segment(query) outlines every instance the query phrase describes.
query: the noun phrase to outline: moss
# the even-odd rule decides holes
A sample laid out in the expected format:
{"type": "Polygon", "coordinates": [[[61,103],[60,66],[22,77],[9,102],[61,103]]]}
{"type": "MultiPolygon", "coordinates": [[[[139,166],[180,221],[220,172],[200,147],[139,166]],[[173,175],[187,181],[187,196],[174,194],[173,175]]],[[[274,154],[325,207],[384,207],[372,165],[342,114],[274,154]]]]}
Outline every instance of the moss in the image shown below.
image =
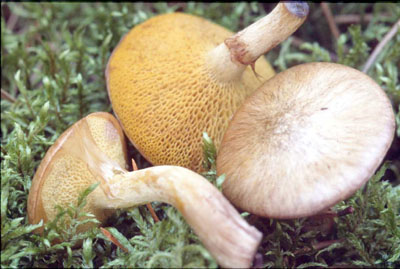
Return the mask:
{"type": "MultiPolygon", "coordinates": [[[[49,147],[66,128],[85,115],[97,111],[112,111],[105,88],[104,69],[111,52],[121,38],[131,27],[159,13],[181,11],[206,17],[234,31],[242,28],[272,10],[274,4],[246,3],[129,3],[2,3],[1,30],[1,215],[1,267],[217,267],[216,263],[175,209],[165,204],[152,203],[161,221],[155,224],[145,206],[119,212],[110,219],[106,229],[124,248],[118,247],[98,227],[78,236],[73,232],[81,222],[77,221],[86,197],[95,186],[87,190],[76,204],[66,208],[59,208],[59,218],[45,225],[44,235],[33,234],[32,230],[44,224],[29,225],[26,214],[27,197],[35,170],[49,147]],[[71,227],[64,227],[62,220],[66,213],[76,220],[71,227]],[[54,239],[65,235],[64,242],[55,244],[54,239]],[[83,241],[81,247],[73,247],[77,241],[83,241]]],[[[346,213],[355,212],[339,217],[313,218],[279,221],[262,218],[243,212],[244,218],[264,233],[255,264],[261,267],[350,267],[400,267],[400,251],[400,164],[398,159],[400,128],[382,167],[366,186],[349,199],[337,205],[333,210],[346,213]]],[[[374,48],[400,16],[400,7],[394,3],[348,4],[330,4],[334,15],[354,14],[366,19],[369,13],[373,18],[353,25],[339,24],[340,36],[336,41],[330,34],[326,20],[317,3],[310,3],[310,17],[295,35],[269,53],[267,57],[278,71],[300,63],[314,61],[333,61],[361,69],[374,48]]],[[[381,52],[368,74],[382,86],[392,100],[398,125],[400,121],[400,88],[398,78],[398,65],[400,61],[400,31],[381,52]]],[[[219,187],[224,179],[215,177],[215,151],[210,140],[205,136],[207,177],[219,187]]],[[[142,169],[150,165],[130,146],[130,154],[142,169]]],[[[97,222],[92,217],[85,221],[97,222]]]]}

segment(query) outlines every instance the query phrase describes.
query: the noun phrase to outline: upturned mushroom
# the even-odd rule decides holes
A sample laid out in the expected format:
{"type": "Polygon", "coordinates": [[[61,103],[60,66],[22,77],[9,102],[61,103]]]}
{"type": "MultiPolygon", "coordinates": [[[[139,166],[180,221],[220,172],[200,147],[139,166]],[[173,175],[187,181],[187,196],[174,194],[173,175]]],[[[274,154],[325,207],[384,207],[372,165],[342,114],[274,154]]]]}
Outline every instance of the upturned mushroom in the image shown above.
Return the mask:
{"type": "MultiPolygon", "coordinates": [[[[65,206],[76,202],[80,193],[96,181],[101,183],[87,198],[87,203],[84,210],[95,215],[99,221],[104,222],[114,209],[131,207],[154,201],[166,202],[177,208],[208,250],[221,266],[245,268],[250,267],[262,235],[257,229],[249,225],[221,193],[207,179],[192,171],[182,167],[174,166],[158,166],[132,172],[126,172],[126,154],[124,138],[118,122],[111,114],[99,112],[91,114],[76,123],[63,133],[51,148],[47,152],[34,177],[28,200],[28,217],[30,223],[35,224],[42,220],[46,222],[54,219],[56,215],[56,205],[65,206]]],[[[88,224],[78,228],[80,232],[90,227],[88,224]]]]}
{"type": "Polygon", "coordinates": [[[202,133],[207,132],[213,140],[218,148],[229,121],[240,104],[260,85],[276,73],[262,55],[290,36],[304,21],[308,13],[307,3],[291,2],[278,3],[271,13],[235,35],[226,29],[202,18],[191,15],[179,13],[166,14],[154,17],[135,27],[127,34],[122,39],[111,55],[107,66],[106,75],[108,93],[115,113],[120,121],[127,136],[133,144],[149,162],[155,165],[163,164],[178,165],[189,168],[197,172],[202,171],[202,133]],[[253,73],[249,65],[257,70],[253,73]]]}
{"type": "Polygon", "coordinates": [[[258,215],[274,218],[297,218],[316,214],[349,197],[371,177],[382,161],[394,137],[395,123],[392,105],[385,93],[376,82],[362,72],[343,65],[331,63],[309,63],[299,65],[282,72],[265,83],[243,103],[234,116],[224,136],[217,158],[217,174],[227,174],[222,189],[226,197],[239,208],[258,215]]]}

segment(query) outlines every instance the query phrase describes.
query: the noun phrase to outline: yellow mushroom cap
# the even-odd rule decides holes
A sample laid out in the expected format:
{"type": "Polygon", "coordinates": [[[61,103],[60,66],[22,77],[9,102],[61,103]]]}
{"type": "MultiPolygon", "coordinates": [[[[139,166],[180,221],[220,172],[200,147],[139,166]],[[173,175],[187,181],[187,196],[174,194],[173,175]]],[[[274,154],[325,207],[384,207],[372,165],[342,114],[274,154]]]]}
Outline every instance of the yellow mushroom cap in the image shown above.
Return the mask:
{"type": "Polygon", "coordinates": [[[393,139],[395,126],[394,114],[390,101],[378,84],[362,72],[343,65],[331,63],[309,63],[296,66],[278,74],[264,84],[250,97],[241,106],[230,123],[223,139],[217,159],[217,174],[227,174],[223,186],[223,192],[232,203],[249,212],[268,217],[279,218],[292,218],[303,217],[315,214],[349,197],[371,177],[382,161],[393,139]]]}
{"type": "Polygon", "coordinates": [[[212,50],[233,34],[225,28],[199,17],[180,13],[174,13],[156,16],[135,27],[122,39],[109,60],[106,73],[108,90],[114,111],[121,123],[127,136],[137,149],[154,165],[165,164],[180,165],[196,171],[202,171],[202,132],[207,132],[218,147],[231,116],[247,96],[265,80],[274,75],[274,71],[262,56],[255,64],[259,79],[248,66],[243,73],[235,79],[223,82],[211,69],[207,55],[212,50]]]}
{"type": "MultiPolygon", "coordinates": [[[[65,207],[71,204],[76,205],[80,193],[92,184],[98,181],[90,171],[87,162],[70,153],[77,152],[83,152],[82,141],[91,142],[95,144],[107,158],[116,162],[120,167],[125,168],[126,164],[126,145],[121,127],[118,122],[111,114],[103,112],[97,112],[91,114],[77,122],[65,131],[49,149],[46,154],[34,176],[28,198],[28,218],[30,223],[34,224],[39,223],[42,218],[46,222],[54,219],[57,213],[56,204],[65,207]]],[[[114,211],[98,208],[94,205],[92,196],[88,196],[86,205],[84,209],[86,212],[94,214],[99,221],[103,221],[114,211]]],[[[79,227],[82,231],[90,226],[90,224],[79,227]]],[[[86,149],[91,147],[86,145],[86,149]]]]}

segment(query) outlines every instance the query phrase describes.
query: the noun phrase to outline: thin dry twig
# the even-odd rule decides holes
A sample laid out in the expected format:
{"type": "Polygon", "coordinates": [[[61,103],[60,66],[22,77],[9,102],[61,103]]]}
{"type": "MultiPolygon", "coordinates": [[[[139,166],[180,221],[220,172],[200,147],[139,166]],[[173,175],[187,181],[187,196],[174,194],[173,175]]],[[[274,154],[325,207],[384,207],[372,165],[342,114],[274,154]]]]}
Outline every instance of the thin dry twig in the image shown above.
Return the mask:
{"type": "Polygon", "coordinates": [[[5,99],[11,102],[11,103],[15,103],[16,101],[16,99],[7,92],[5,90],[1,89],[1,98],[4,99],[5,99]]]}
{"type": "Polygon", "coordinates": [[[335,243],[345,242],[343,238],[340,239],[330,240],[318,242],[319,243],[312,244],[314,250],[319,250],[327,247],[335,243]]]}
{"type": "Polygon", "coordinates": [[[7,27],[10,31],[13,31],[18,21],[18,17],[15,13],[11,13],[9,18],[6,23],[7,27]]]}
{"type": "Polygon", "coordinates": [[[146,206],[150,212],[153,219],[154,219],[155,223],[159,222],[160,221],[155,211],[150,203],[149,203],[147,204],[146,205],[146,206]]]}
{"type": "MultiPolygon", "coordinates": [[[[344,14],[342,15],[338,15],[334,17],[334,20],[336,24],[345,24],[360,23],[363,21],[368,22],[372,20],[374,16],[373,14],[365,14],[363,17],[357,14],[344,14]]],[[[379,15],[381,16],[389,16],[389,14],[385,13],[383,14],[379,15]]]]}
{"type": "Polygon", "coordinates": [[[334,218],[337,217],[342,217],[346,215],[351,214],[354,212],[354,207],[350,206],[340,211],[334,211],[331,209],[326,210],[316,215],[310,217],[311,222],[310,225],[307,225],[303,227],[303,231],[307,232],[308,231],[318,230],[322,233],[330,233],[333,227],[334,223],[334,218]]]}
{"type": "Polygon", "coordinates": [[[383,49],[388,42],[393,38],[398,31],[400,26],[400,18],[392,27],[390,30],[383,38],[375,48],[366,62],[362,70],[362,72],[367,73],[375,61],[377,57],[383,49]]]}
{"type": "Polygon", "coordinates": [[[339,243],[344,242],[344,239],[342,238],[340,239],[336,239],[332,240],[322,241],[316,243],[312,243],[312,247],[307,247],[307,246],[297,250],[294,253],[295,255],[302,254],[317,250],[320,250],[329,246],[335,243],[339,243]]]}
{"type": "Polygon", "coordinates": [[[100,228],[101,232],[113,243],[119,247],[125,252],[129,252],[113,235],[107,230],[101,227],[100,228]]]}
{"type": "Polygon", "coordinates": [[[351,206],[348,207],[342,210],[338,211],[337,212],[330,209],[320,213],[320,214],[313,216],[312,218],[320,219],[321,218],[328,218],[341,217],[346,215],[351,214],[354,212],[354,208],[351,206]]]}
{"type": "Polygon", "coordinates": [[[290,37],[292,38],[292,44],[296,46],[297,47],[299,47],[304,43],[306,42],[302,39],[295,36],[290,37]]]}
{"type": "Polygon", "coordinates": [[[338,39],[340,35],[340,32],[336,24],[329,6],[326,2],[320,4],[321,6],[322,11],[324,14],[327,20],[330,30],[335,38],[336,39],[338,39]]]}
{"type": "Polygon", "coordinates": [[[352,264],[340,263],[336,264],[331,265],[333,266],[329,266],[329,268],[347,268],[345,269],[354,268],[358,268],[358,267],[352,264]]]}

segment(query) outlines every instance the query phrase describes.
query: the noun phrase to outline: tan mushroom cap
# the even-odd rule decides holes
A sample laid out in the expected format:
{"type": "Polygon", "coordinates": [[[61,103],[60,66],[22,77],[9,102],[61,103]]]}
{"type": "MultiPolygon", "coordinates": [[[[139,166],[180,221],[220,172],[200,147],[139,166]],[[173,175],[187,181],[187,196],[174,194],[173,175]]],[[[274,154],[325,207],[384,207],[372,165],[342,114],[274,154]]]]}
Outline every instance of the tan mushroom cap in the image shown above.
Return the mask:
{"type": "MultiPolygon", "coordinates": [[[[92,184],[98,181],[89,170],[87,163],[70,153],[74,151],[71,147],[81,147],[82,134],[87,135],[107,157],[116,162],[120,166],[125,168],[126,164],[126,145],[121,127],[118,122],[111,114],[103,112],[97,112],[91,114],[77,122],[64,132],[50,148],[47,152],[38,169],[33,179],[28,199],[28,217],[30,223],[39,223],[42,218],[46,222],[54,219],[57,213],[55,206],[58,205],[65,207],[71,204],[76,205],[80,193],[92,184]]],[[[94,205],[93,197],[88,195],[87,204],[84,208],[86,212],[94,214],[99,221],[103,221],[114,211],[110,210],[105,210],[94,205]]],[[[80,230],[88,229],[90,224],[79,226],[80,230]]],[[[76,151],[81,151],[81,148],[77,148],[76,151]]]]}
{"type": "Polygon", "coordinates": [[[237,80],[221,82],[209,69],[206,54],[234,33],[218,25],[199,17],[180,13],[174,13],[156,16],[135,27],[122,39],[110,58],[106,72],[108,89],[113,108],[128,137],[138,150],[154,165],[165,164],[180,165],[196,171],[202,170],[202,132],[207,131],[218,147],[230,118],[245,98],[265,80],[274,75],[272,68],[262,56],[256,63],[257,73],[263,78],[259,80],[249,66],[237,80]]]}
{"type": "Polygon", "coordinates": [[[231,122],[223,139],[217,159],[217,174],[226,174],[226,179],[223,185],[223,192],[232,203],[245,210],[258,215],[275,218],[297,218],[315,214],[349,197],[371,177],[382,161],[393,139],[395,127],[394,115],[391,103],[384,92],[375,81],[360,71],[342,65],[330,63],[308,63],[293,67],[277,75],[262,85],[239,109],[231,122]]]}

